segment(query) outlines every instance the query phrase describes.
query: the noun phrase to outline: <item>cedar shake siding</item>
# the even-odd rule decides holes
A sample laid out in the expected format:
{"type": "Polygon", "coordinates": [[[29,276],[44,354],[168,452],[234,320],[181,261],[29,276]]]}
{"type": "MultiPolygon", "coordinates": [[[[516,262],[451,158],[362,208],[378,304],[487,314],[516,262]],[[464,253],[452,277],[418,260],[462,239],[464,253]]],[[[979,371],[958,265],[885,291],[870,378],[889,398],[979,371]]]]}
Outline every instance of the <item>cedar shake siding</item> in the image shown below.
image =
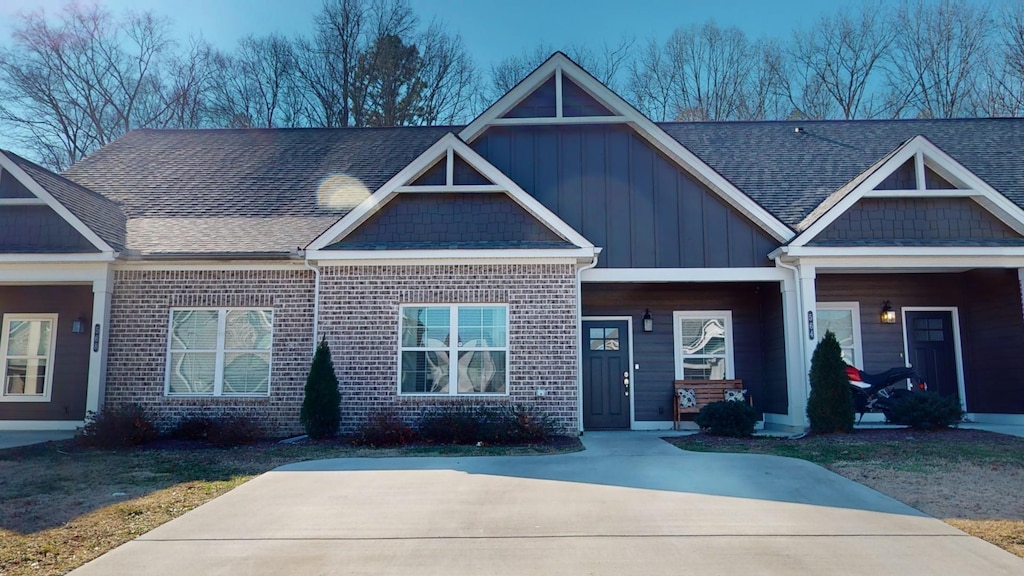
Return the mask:
{"type": "Polygon", "coordinates": [[[731,207],[626,126],[605,125],[599,126],[517,127],[492,127],[471,145],[475,150],[595,245],[604,248],[598,266],[614,268],[667,268],[771,266],[766,255],[779,245],[759,227],[731,207]]]}
{"type": "Polygon", "coordinates": [[[214,416],[245,415],[257,419],[269,436],[295,435],[302,432],[299,416],[306,378],[311,364],[313,344],[313,274],[308,269],[289,270],[207,271],[143,271],[123,270],[115,272],[111,307],[106,384],[106,406],[116,406],[134,403],[141,404],[153,413],[162,429],[170,428],[184,416],[214,416]],[[250,307],[273,309],[270,392],[269,397],[169,397],[165,393],[170,308],[203,308],[250,307]]]}
{"type": "Polygon", "coordinates": [[[978,413],[1024,413],[1024,388],[1021,377],[1024,372],[1024,330],[1019,283],[1016,271],[996,269],[942,274],[879,274],[875,275],[819,274],[816,281],[817,301],[822,302],[855,301],[860,303],[861,342],[865,371],[879,372],[905,364],[902,307],[929,306],[957,306],[959,315],[967,410],[978,413]],[[883,300],[889,300],[897,313],[897,324],[880,324],[878,316],[883,300]]]}
{"type": "Polygon", "coordinates": [[[72,323],[81,316],[88,321],[93,305],[93,294],[90,286],[0,286],[0,318],[5,314],[57,314],[57,334],[53,357],[51,380],[52,391],[50,402],[0,402],[0,420],[82,420],[85,416],[91,330],[78,334],[72,333],[72,323]]]}
{"type": "Polygon", "coordinates": [[[372,415],[391,411],[411,424],[428,409],[457,403],[494,405],[531,404],[548,413],[565,432],[574,433],[578,429],[577,356],[575,265],[571,263],[546,264],[384,265],[325,267],[321,271],[320,330],[331,346],[335,368],[341,383],[342,430],[353,432],[372,415]],[[434,304],[506,304],[508,308],[508,395],[483,397],[457,396],[399,396],[399,318],[401,304],[434,304]],[[536,396],[539,388],[546,390],[546,396],[536,396]]]}
{"type": "Polygon", "coordinates": [[[634,415],[636,421],[664,421],[672,419],[672,396],[675,367],[673,311],[728,310],[732,312],[733,353],[735,364],[735,377],[743,380],[745,388],[749,390],[759,411],[785,413],[787,404],[785,362],[784,356],[778,353],[784,341],[781,311],[781,294],[777,283],[762,283],[724,284],[703,283],[699,284],[583,284],[583,317],[632,315],[634,328],[632,336],[633,362],[641,367],[634,374],[634,415]],[[654,331],[649,333],[642,332],[642,319],[645,309],[649,309],[653,319],[654,331]]]}
{"type": "Polygon", "coordinates": [[[0,253],[89,253],[98,252],[97,248],[64,219],[48,206],[38,205],[25,205],[21,206],[5,206],[0,209],[0,253]]]}
{"type": "Polygon", "coordinates": [[[961,243],[967,239],[981,242],[992,241],[1018,240],[1020,245],[1024,245],[1024,239],[1012,229],[976,202],[968,198],[863,198],[821,232],[810,244],[815,245],[854,245],[866,242],[879,245],[892,245],[909,242],[921,245],[945,245],[961,243]]]}

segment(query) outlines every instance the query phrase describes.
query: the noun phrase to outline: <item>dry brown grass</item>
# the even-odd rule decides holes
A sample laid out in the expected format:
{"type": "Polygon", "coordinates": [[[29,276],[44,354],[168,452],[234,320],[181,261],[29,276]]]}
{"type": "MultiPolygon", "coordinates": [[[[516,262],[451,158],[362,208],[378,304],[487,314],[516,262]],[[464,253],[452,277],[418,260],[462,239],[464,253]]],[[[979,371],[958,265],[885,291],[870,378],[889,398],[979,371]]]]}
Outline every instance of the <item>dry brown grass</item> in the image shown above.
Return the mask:
{"type": "Polygon", "coordinates": [[[0,576],[47,575],[64,574],[98,556],[226,492],[261,473],[287,463],[305,460],[342,457],[520,455],[568,452],[580,449],[578,440],[545,446],[527,447],[415,447],[386,449],[356,448],[335,444],[282,445],[266,444],[228,449],[190,448],[107,451],[77,449],[68,441],[0,451],[0,576]]]}
{"type": "Polygon", "coordinates": [[[669,439],[674,444],[686,450],[761,453],[801,458],[815,462],[839,474],[877,490],[962,530],[1024,558],[1024,499],[1019,495],[1024,482],[1024,439],[979,431],[951,429],[933,432],[919,432],[907,430],[861,430],[849,435],[811,436],[796,440],[773,438],[736,439],[715,438],[702,435],[669,439]]]}

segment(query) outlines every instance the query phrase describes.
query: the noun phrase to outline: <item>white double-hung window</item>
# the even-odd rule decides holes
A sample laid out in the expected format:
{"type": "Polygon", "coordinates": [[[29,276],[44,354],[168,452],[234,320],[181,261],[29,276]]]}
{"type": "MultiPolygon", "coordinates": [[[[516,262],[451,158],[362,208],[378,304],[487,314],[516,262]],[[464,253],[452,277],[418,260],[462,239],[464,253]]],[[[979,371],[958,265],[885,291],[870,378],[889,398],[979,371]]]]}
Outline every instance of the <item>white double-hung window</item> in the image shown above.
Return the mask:
{"type": "Polygon", "coordinates": [[[0,359],[3,363],[0,369],[2,384],[0,391],[0,401],[19,402],[49,402],[51,397],[54,350],[56,342],[57,322],[57,314],[4,314],[0,336],[0,359]]]}
{"type": "Polygon", "coordinates": [[[400,313],[399,389],[401,394],[471,395],[508,394],[508,336],[507,305],[431,305],[402,305],[400,313]]]}
{"type": "Polygon", "coordinates": [[[167,362],[166,394],[172,396],[265,396],[269,394],[273,329],[273,311],[269,309],[223,308],[219,309],[171,309],[167,362]]]}
{"type": "Polygon", "coordinates": [[[734,366],[732,344],[732,311],[675,311],[673,315],[675,343],[676,378],[695,380],[721,380],[734,378],[734,366]]]}
{"type": "Polygon", "coordinates": [[[816,302],[818,341],[822,339],[827,331],[833,332],[838,340],[844,361],[849,365],[863,369],[863,362],[861,348],[861,340],[859,310],[859,303],[855,302],[816,302]]]}

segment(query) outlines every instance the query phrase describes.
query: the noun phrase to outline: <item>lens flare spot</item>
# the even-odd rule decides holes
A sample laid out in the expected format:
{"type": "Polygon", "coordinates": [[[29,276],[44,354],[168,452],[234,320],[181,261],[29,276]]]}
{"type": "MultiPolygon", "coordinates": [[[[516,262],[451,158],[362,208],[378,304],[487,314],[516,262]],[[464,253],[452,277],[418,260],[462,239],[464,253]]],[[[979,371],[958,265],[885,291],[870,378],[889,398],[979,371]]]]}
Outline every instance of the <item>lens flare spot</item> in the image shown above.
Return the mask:
{"type": "Polygon", "coordinates": [[[317,190],[317,202],[320,207],[326,209],[351,209],[370,196],[371,192],[359,179],[345,174],[330,175],[322,181],[317,190]]]}

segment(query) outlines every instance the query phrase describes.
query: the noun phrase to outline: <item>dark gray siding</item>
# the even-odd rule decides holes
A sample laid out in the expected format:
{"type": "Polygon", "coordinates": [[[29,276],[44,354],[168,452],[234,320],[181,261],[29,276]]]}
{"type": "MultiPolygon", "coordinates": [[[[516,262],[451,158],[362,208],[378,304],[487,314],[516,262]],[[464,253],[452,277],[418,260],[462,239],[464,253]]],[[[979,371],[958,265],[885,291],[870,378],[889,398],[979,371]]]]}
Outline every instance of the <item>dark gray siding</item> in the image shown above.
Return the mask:
{"type": "Polygon", "coordinates": [[[882,274],[874,275],[820,274],[816,280],[818,302],[855,301],[860,302],[862,347],[866,371],[877,372],[905,364],[901,308],[908,306],[957,306],[959,314],[967,407],[972,412],[1007,413],[1024,413],[1024,353],[1024,326],[1019,288],[1015,270],[977,270],[959,274],[882,274]],[[893,325],[881,324],[878,317],[883,300],[889,300],[897,312],[897,323],[893,325]]]}
{"type": "Polygon", "coordinates": [[[90,286],[0,286],[0,316],[9,313],[33,313],[58,314],[57,335],[51,384],[52,390],[50,402],[0,402],[0,420],[82,420],[85,416],[85,406],[88,377],[89,351],[91,331],[80,334],[71,333],[71,323],[81,315],[87,319],[94,303],[90,286]]]}
{"type": "Polygon", "coordinates": [[[398,195],[348,236],[330,248],[339,249],[471,248],[520,247],[557,248],[571,246],[567,242],[541,223],[504,193],[411,193],[398,195]]]}
{"type": "Polygon", "coordinates": [[[23,184],[16,179],[7,171],[0,169],[0,198],[37,198],[23,184]]]}
{"type": "Polygon", "coordinates": [[[731,310],[733,321],[733,341],[736,377],[742,379],[746,388],[751,391],[757,408],[764,411],[769,404],[775,412],[785,412],[785,356],[779,353],[783,339],[781,317],[781,296],[777,283],[750,283],[746,284],[583,284],[583,316],[615,316],[628,315],[633,317],[633,361],[641,367],[634,374],[634,400],[635,418],[639,421],[663,421],[672,419],[672,383],[675,378],[673,320],[673,311],[718,310],[731,310]],[[654,324],[653,333],[642,332],[642,317],[646,308],[650,310],[654,324]]]}
{"type": "Polygon", "coordinates": [[[598,126],[518,127],[492,127],[472,145],[477,151],[594,244],[604,249],[598,265],[602,267],[733,267],[770,266],[767,254],[778,245],[767,234],[674,164],[626,126],[606,125],[598,126]]]}
{"type": "Polygon", "coordinates": [[[916,177],[915,162],[912,157],[891,174],[876,187],[877,190],[911,190],[916,189],[916,177]]]}
{"type": "Polygon", "coordinates": [[[820,233],[811,243],[832,245],[862,241],[912,241],[916,243],[932,243],[940,245],[951,241],[1017,239],[1022,237],[970,198],[863,198],[820,233]]]}
{"type": "Polygon", "coordinates": [[[40,205],[10,206],[0,207],[0,253],[66,253],[99,252],[95,247],[66,221],[49,207],[40,205]]]}
{"type": "Polygon", "coordinates": [[[463,159],[456,154],[453,164],[453,184],[458,185],[483,185],[492,184],[492,182],[478,172],[463,159]]]}
{"type": "Polygon", "coordinates": [[[446,159],[442,158],[412,182],[409,184],[415,186],[441,186],[446,184],[446,159]]]}
{"type": "Polygon", "coordinates": [[[597,116],[609,116],[613,113],[587,93],[581,88],[566,77],[562,78],[562,96],[563,116],[568,117],[597,116]]]}
{"type": "Polygon", "coordinates": [[[510,118],[527,118],[550,117],[556,116],[556,90],[554,77],[553,76],[544,83],[507,113],[503,117],[510,118]]]}

